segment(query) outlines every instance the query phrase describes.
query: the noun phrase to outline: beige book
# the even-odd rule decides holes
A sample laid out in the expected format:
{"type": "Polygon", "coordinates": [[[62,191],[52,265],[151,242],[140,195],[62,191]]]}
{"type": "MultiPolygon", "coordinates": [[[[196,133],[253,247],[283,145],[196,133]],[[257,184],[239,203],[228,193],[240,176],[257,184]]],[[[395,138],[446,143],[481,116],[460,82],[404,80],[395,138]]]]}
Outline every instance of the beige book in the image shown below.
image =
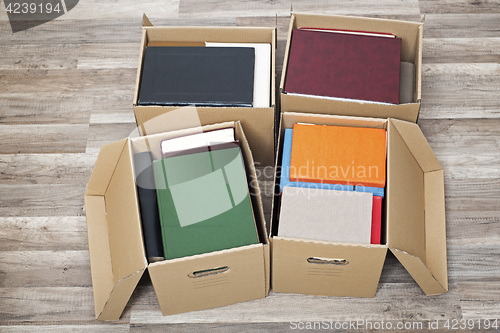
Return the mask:
{"type": "Polygon", "coordinates": [[[372,203],[373,198],[371,193],[290,187],[286,186],[283,191],[281,201],[281,206],[278,229],[278,236],[302,239],[335,242],[344,242],[370,244],[371,238],[372,203]]]}

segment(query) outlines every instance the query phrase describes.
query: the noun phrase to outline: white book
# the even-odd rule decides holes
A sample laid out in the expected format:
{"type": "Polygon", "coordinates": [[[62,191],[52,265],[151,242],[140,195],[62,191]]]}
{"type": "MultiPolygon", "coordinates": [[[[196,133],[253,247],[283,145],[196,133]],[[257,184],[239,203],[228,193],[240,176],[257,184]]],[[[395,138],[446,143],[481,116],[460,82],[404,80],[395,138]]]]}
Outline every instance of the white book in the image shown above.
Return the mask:
{"type": "Polygon", "coordinates": [[[300,239],[334,242],[341,242],[370,244],[371,240],[372,207],[373,197],[371,193],[292,187],[285,186],[282,193],[278,232],[278,236],[300,239]]]}
{"type": "Polygon", "coordinates": [[[206,47],[251,47],[255,49],[254,81],[253,102],[253,107],[270,107],[271,74],[271,45],[268,43],[224,43],[206,42],[206,47]]]}
{"type": "Polygon", "coordinates": [[[224,128],[226,129],[221,129],[185,136],[164,140],[161,143],[161,150],[162,154],[165,154],[195,148],[209,146],[221,143],[231,142],[235,141],[234,130],[233,128],[224,128]]]}

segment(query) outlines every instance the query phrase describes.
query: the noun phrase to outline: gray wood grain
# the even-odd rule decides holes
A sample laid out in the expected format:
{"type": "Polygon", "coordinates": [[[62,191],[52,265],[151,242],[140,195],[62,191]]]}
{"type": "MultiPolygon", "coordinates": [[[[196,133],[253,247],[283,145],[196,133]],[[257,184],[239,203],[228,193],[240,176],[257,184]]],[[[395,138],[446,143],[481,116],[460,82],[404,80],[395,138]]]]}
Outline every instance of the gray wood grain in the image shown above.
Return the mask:
{"type": "MultiPolygon", "coordinates": [[[[276,73],[280,77],[291,9],[291,1],[195,0],[144,1],[120,0],[112,2],[83,0],[66,15],[32,29],[12,34],[5,10],[0,11],[0,332],[130,331],[225,332],[290,331],[290,321],[384,320],[394,322],[457,319],[483,319],[500,317],[500,166],[500,35],[499,31],[500,5],[498,1],[447,0],[319,1],[293,1],[293,11],[342,14],[420,21],[424,14],[422,105],[418,123],[445,170],[449,293],[427,297],[393,255],[387,255],[376,297],[372,299],[342,298],[270,293],[269,298],[220,308],[163,317],[147,273],[141,280],[118,323],[95,322],[83,195],[100,147],[129,135],[135,128],[132,105],[141,35],[142,13],[146,13],[155,25],[278,26],[276,73]]],[[[258,169],[267,222],[271,213],[272,174],[258,169]]]]}

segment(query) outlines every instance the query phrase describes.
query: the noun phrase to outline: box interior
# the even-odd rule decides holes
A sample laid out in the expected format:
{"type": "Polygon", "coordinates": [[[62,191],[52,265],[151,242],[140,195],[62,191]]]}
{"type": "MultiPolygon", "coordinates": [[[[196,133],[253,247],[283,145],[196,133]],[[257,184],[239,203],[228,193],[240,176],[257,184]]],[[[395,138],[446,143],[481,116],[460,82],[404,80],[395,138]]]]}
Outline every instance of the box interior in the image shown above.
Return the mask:
{"type": "MultiPolygon", "coordinates": [[[[386,128],[388,137],[386,192],[384,203],[384,214],[382,218],[383,234],[382,245],[369,245],[373,248],[382,247],[389,248],[417,282],[427,295],[447,292],[446,235],[445,221],[443,170],[427,141],[416,124],[393,119],[363,118],[287,112],[282,114],[276,161],[277,165],[281,165],[282,143],[285,128],[291,128],[296,122],[339,126],[386,128]]],[[[277,235],[277,225],[279,214],[279,197],[276,196],[273,205],[273,212],[270,232],[274,254],[276,248],[284,239],[277,235]]],[[[279,195],[279,174],[275,173],[275,190],[279,195]]],[[[339,247],[357,245],[323,242],[339,247]]],[[[313,241],[307,243],[322,243],[313,241]]]]}
{"type": "Polygon", "coordinates": [[[415,82],[414,102],[418,102],[421,98],[421,58],[421,48],[418,48],[422,41],[422,24],[418,23],[393,20],[388,20],[372,18],[341,16],[315,15],[298,14],[292,14],[291,18],[284,61],[283,72],[281,79],[280,88],[283,93],[283,90],[286,77],[286,65],[288,61],[292,31],[295,29],[305,27],[313,27],[329,29],[339,29],[378,32],[391,33],[402,39],[401,57],[401,61],[410,62],[415,65],[416,75],[415,82]]]}
{"type": "MultiPolygon", "coordinates": [[[[271,43],[271,71],[274,71],[275,65],[276,41],[276,32],[275,28],[246,27],[159,27],[148,26],[150,27],[143,27],[142,39],[138,71],[133,105],[137,105],[140,83],[140,79],[143,65],[144,51],[147,45],[151,42],[211,42],[234,43],[271,43]]],[[[270,84],[271,90],[271,100],[270,105],[274,109],[275,93],[275,73],[271,72],[271,80],[270,84]]]]}

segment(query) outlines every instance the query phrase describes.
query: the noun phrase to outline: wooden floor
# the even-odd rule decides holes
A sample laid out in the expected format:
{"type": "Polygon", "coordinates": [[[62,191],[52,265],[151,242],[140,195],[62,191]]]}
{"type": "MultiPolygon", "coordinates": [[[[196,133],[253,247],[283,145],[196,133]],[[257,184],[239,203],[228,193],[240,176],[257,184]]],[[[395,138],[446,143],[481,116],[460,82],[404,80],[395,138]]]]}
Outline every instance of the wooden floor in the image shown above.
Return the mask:
{"type": "Polygon", "coordinates": [[[500,318],[500,1],[445,0],[315,1],[293,1],[293,11],[360,15],[420,21],[424,14],[422,106],[419,123],[445,170],[448,249],[449,293],[439,296],[427,297],[393,256],[388,256],[376,297],[371,299],[317,297],[273,293],[266,299],[210,310],[163,317],[150,282],[143,278],[118,323],[95,322],[83,198],[85,188],[101,145],[123,138],[135,128],[132,104],[141,31],[142,13],[147,13],[154,25],[278,26],[277,72],[280,74],[290,10],[290,1],[246,0],[206,1],[184,0],[118,0],[112,1],[82,0],[72,11],[56,20],[12,35],[3,4],[0,11],[0,332],[28,330],[66,332],[72,330],[93,332],[168,330],[184,332],[219,330],[249,332],[265,330],[287,331],[291,321],[338,321],[355,320],[424,322],[439,319],[442,326],[447,319],[483,319],[500,318]]]}

